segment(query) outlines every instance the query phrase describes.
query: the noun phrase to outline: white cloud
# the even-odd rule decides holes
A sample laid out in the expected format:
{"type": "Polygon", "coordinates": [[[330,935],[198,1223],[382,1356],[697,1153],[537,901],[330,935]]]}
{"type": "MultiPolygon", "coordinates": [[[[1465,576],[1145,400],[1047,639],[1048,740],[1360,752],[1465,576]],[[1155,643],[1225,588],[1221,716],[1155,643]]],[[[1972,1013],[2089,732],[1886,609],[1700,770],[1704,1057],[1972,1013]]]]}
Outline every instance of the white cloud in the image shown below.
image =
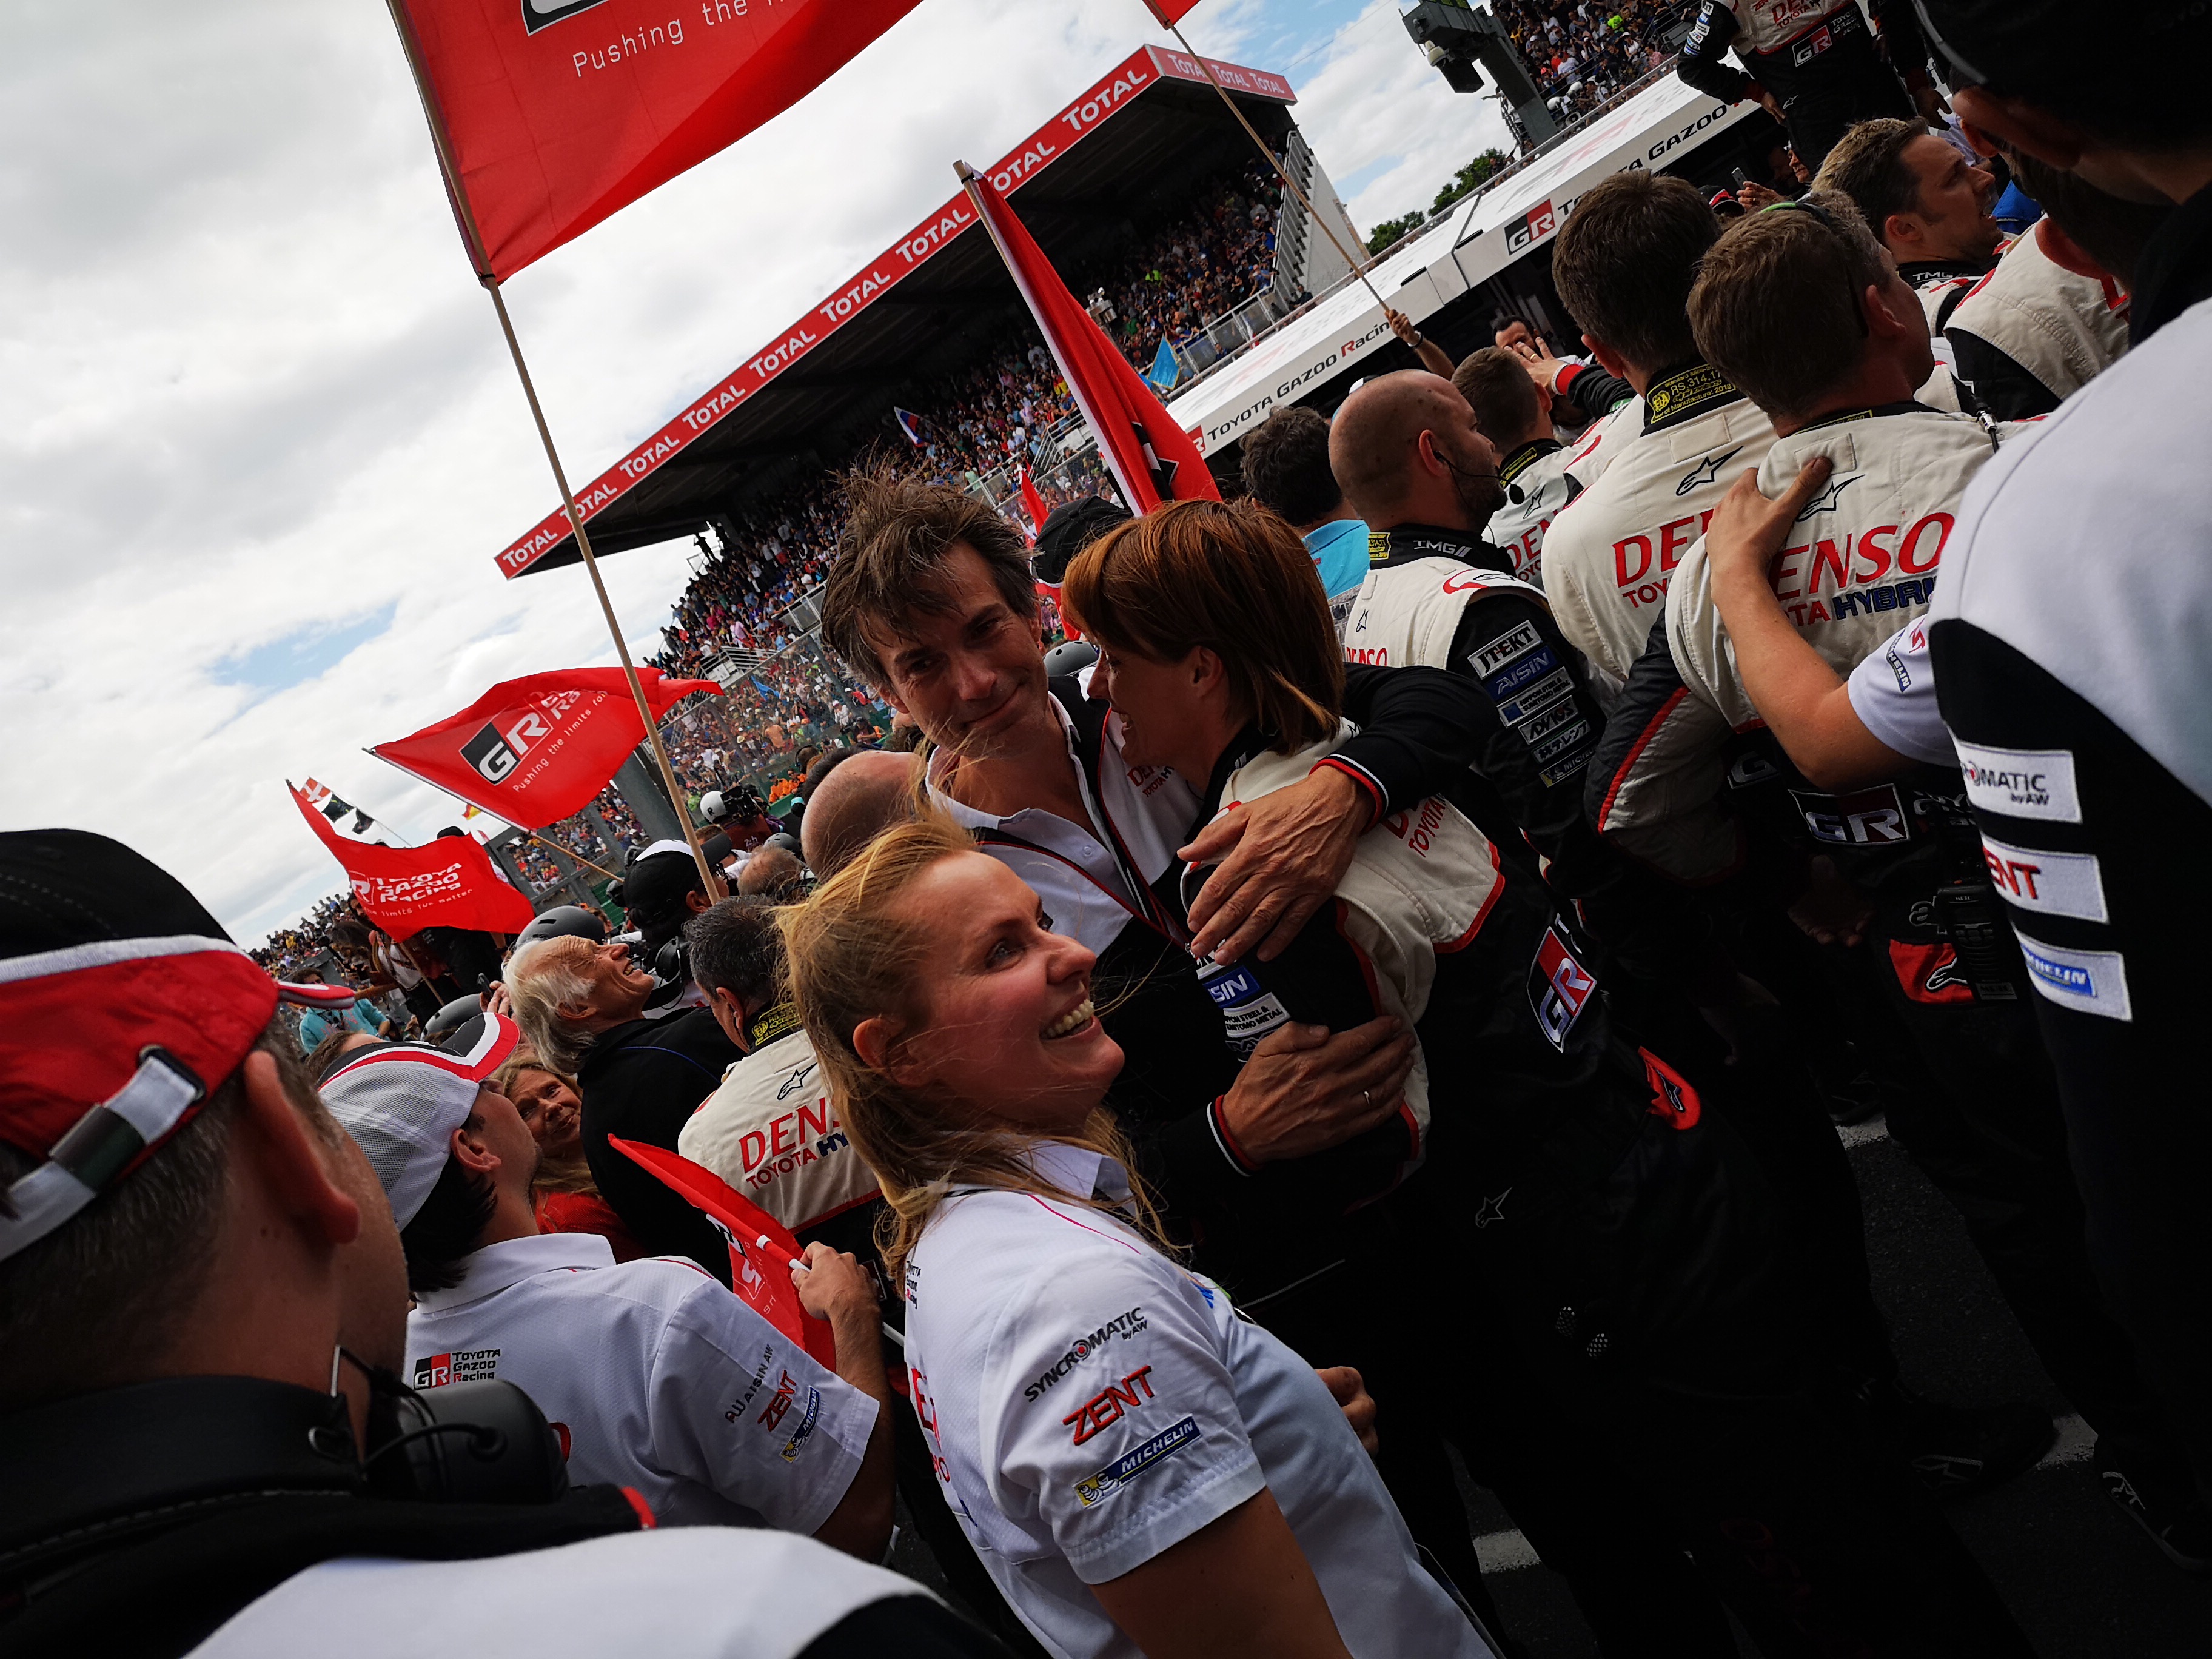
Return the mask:
{"type": "MultiPolygon", "coordinates": [[[[404,64],[381,8],[222,0],[140,4],[34,9],[14,21],[0,79],[0,718],[8,732],[1,823],[76,825],[117,836],[179,875],[240,938],[254,938],[337,884],[329,860],[297,823],[280,780],[313,775],[407,834],[425,837],[459,809],[359,751],[453,710],[498,678],[613,658],[584,577],[573,568],[505,584],[491,556],[551,507],[555,496],[494,323],[458,245],[404,64]],[[252,648],[355,624],[392,606],[392,623],[310,680],[270,696],[224,671],[252,648]]],[[[756,134],[516,277],[508,298],[572,478],[590,478],[951,191],[951,160],[994,158],[1152,31],[1137,0],[1020,7],[996,0],[928,0],[831,82],[756,134]]],[[[1296,70],[1302,123],[1334,176],[1389,162],[1352,204],[1362,225],[1425,203],[1445,175],[1498,136],[1486,105],[1451,95],[1376,0],[1296,70]]],[[[679,545],[624,553],[604,570],[633,648],[648,648],[685,575],[679,545]]],[[[1312,37],[1256,0],[1219,0],[1193,19],[1201,50],[1312,37]]]]}

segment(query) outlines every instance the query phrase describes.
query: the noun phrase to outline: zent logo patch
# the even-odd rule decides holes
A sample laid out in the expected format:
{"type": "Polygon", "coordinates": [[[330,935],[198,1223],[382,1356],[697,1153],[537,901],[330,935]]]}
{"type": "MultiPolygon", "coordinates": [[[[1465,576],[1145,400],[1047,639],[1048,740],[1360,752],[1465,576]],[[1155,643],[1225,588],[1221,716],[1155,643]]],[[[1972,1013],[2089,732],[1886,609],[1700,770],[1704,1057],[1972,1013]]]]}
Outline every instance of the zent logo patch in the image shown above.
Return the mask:
{"type": "Polygon", "coordinates": [[[1073,1427],[1072,1445],[1082,1445],[1116,1421],[1149,1402],[1155,1396],[1148,1378],[1152,1367],[1148,1364],[1125,1376],[1118,1383],[1112,1384],[1060,1420],[1063,1426],[1073,1427]]]}
{"type": "Polygon", "coordinates": [[[1077,1484],[1074,1489],[1079,1504],[1087,1509],[1107,1500],[1171,1455],[1203,1437],[1194,1417],[1187,1417],[1077,1484]]]}
{"type": "Polygon", "coordinates": [[[1984,858],[1995,885],[2010,902],[2027,910],[2098,922],[2109,921],[2100,863],[2095,854],[2060,853],[2020,848],[1983,836],[1984,858]]]}

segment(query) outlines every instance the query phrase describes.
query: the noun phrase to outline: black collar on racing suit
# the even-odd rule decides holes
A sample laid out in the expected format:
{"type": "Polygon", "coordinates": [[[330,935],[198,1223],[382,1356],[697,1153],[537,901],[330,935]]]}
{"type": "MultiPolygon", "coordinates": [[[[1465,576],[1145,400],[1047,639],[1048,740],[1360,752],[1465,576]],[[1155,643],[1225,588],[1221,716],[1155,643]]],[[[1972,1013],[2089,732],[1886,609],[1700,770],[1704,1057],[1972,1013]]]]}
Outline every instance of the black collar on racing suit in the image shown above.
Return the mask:
{"type": "Polygon", "coordinates": [[[1652,376],[1644,392],[1645,418],[1641,430],[1647,434],[1678,425],[1746,398],[1744,393],[1720,369],[1703,361],[1695,359],[1652,376]]]}
{"type": "Polygon", "coordinates": [[[1859,421],[1920,412],[1941,413],[1913,399],[1908,398],[1875,406],[1833,412],[1807,422],[1793,430],[1791,436],[1802,432],[1859,421]]]}
{"type": "Polygon", "coordinates": [[[1452,558],[1476,568],[1510,573],[1510,556],[1475,533],[1421,524],[1402,524],[1385,529],[1370,529],[1369,538],[1370,569],[1395,568],[1428,556],[1452,558]]]}
{"type": "Polygon", "coordinates": [[[2151,235],[2138,258],[2130,309],[2130,347],[2139,345],[2164,325],[2201,300],[2212,296],[2212,186],[2206,186],[2180,204],[2151,235]]]}
{"type": "Polygon", "coordinates": [[[1980,277],[1993,270],[1998,262],[1996,256],[1905,262],[1898,265],[1899,276],[1917,290],[1933,283],[1964,277],[1980,277]]]}
{"type": "Polygon", "coordinates": [[[1554,438],[1537,438],[1518,447],[1500,461],[1498,468],[1499,483],[1509,484],[1540,457],[1562,449],[1564,446],[1554,438]]]}

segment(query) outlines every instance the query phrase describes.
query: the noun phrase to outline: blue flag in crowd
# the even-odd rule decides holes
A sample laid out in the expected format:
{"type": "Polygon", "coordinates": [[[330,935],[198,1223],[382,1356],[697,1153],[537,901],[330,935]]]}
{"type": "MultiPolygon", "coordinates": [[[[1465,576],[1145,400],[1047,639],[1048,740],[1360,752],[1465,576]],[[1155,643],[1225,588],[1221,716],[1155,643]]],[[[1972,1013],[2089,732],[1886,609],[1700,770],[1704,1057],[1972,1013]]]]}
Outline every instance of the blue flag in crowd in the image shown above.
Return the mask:
{"type": "Polygon", "coordinates": [[[1152,366],[1145,377],[1157,387],[1164,390],[1173,386],[1181,372],[1181,368],[1169,343],[1163,340],[1152,366]]]}
{"type": "Polygon", "coordinates": [[[921,418],[912,412],[894,405],[893,412],[896,422],[903,434],[912,444],[921,447],[923,442],[921,434],[921,418]]]}

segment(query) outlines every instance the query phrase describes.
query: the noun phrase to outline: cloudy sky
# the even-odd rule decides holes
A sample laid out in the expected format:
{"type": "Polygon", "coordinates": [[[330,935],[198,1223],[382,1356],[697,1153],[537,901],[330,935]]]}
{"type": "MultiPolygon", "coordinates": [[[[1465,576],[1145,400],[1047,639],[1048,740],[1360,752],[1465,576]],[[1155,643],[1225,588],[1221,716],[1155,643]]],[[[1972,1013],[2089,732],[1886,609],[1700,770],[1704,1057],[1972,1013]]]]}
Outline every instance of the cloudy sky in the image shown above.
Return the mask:
{"type": "MultiPolygon", "coordinates": [[[[198,0],[193,4],[19,0],[0,72],[0,828],[72,825],[118,836],[181,877],[241,940],[254,941],[343,881],[289,804],[282,781],[314,776],[416,841],[459,809],[360,751],[459,708],[502,678],[614,659],[580,569],[502,582],[492,556],[556,502],[491,313],[460,252],[402,56],[379,0],[198,0]]],[[[507,296],[572,479],[594,477],[949,193],[952,158],[995,158],[1138,44],[1161,38],[1139,0],[928,0],[799,106],[514,278],[507,296]]],[[[1452,95],[1403,35],[1395,0],[1206,0],[1184,25],[1200,51],[1286,73],[1301,95],[1297,116],[1363,229],[1419,205],[1467,158],[1503,137],[1492,104],[1452,95]]],[[[652,650],[684,578],[683,544],[623,554],[604,569],[633,650],[652,650]]]]}

